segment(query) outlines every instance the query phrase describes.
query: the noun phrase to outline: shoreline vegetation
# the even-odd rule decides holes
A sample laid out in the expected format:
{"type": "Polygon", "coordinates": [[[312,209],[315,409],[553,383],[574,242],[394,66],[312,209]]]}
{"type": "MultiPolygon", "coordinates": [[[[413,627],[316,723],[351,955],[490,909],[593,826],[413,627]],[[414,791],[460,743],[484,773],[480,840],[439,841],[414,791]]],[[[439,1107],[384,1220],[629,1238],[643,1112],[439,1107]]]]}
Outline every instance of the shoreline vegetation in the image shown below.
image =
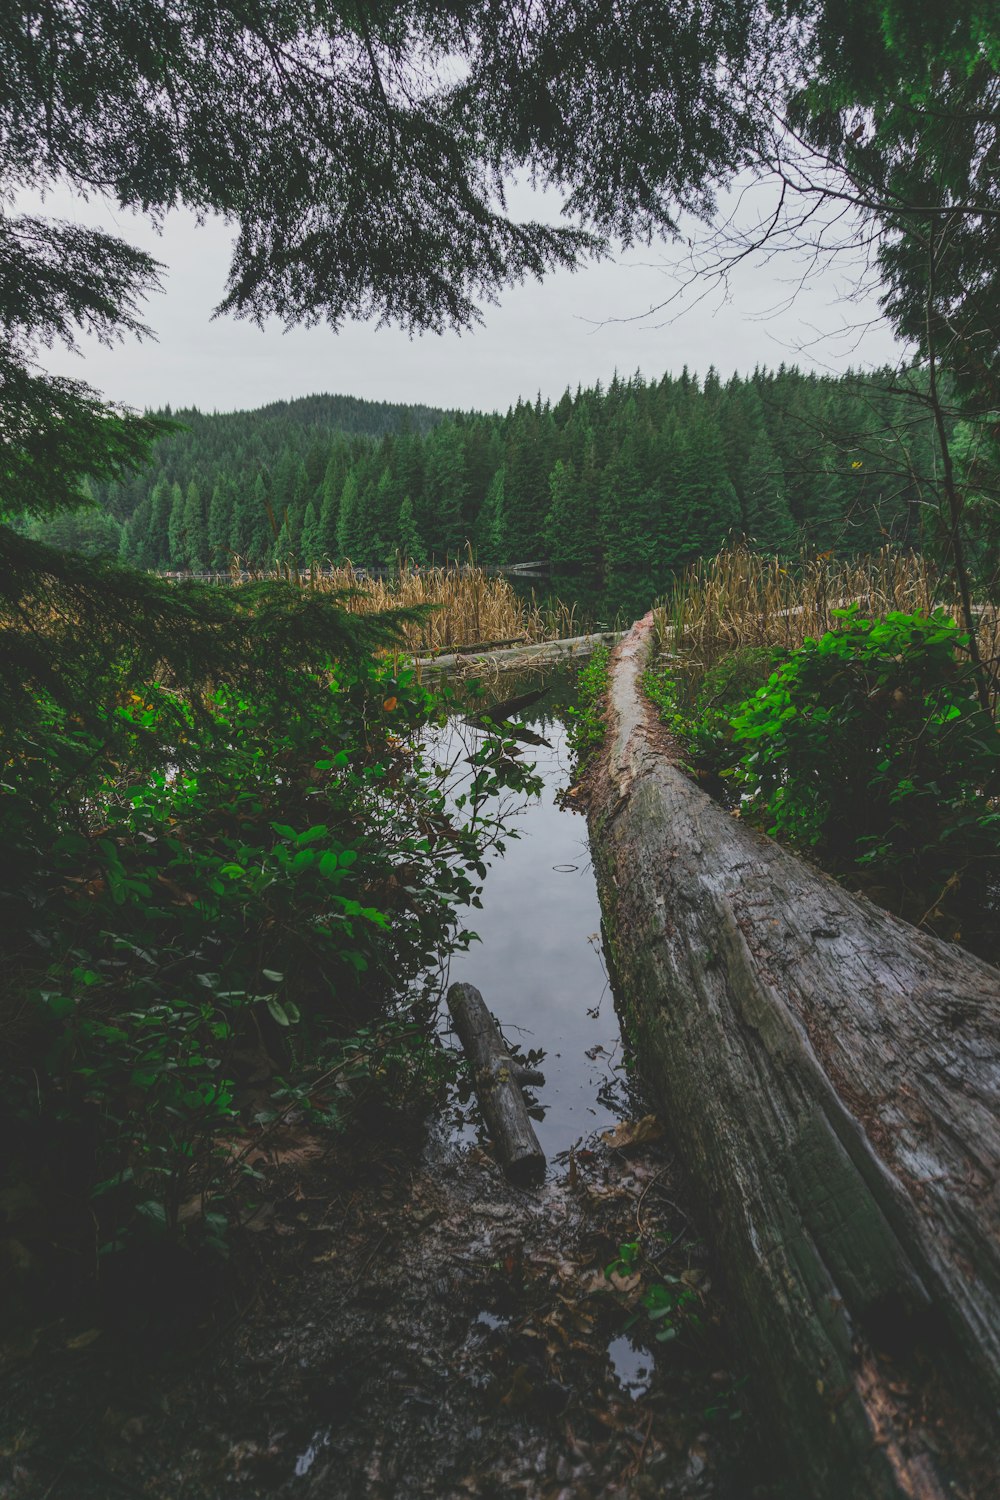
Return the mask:
{"type": "MultiPolygon", "coordinates": [[[[620,1005],[683,1167],[697,1183],[740,1335],[763,1377],[760,1407],[810,1497],[944,1494],[957,1474],[964,1492],[984,1496],[995,1487],[996,1205],[984,1191],[1000,1155],[993,1082],[1000,1050],[1000,976],[997,969],[850,894],[811,864],[757,831],[745,811],[723,808],[692,776],[682,712],[674,712],[666,735],[650,700],[647,661],[655,623],[651,612],[618,644],[609,664],[602,739],[587,772],[591,846],[620,1005]]],[[[848,742],[863,741],[850,800],[832,808],[837,826],[851,828],[873,800],[865,773],[875,768],[890,807],[915,793],[924,836],[935,834],[919,782],[892,799],[897,761],[915,739],[940,752],[941,737],[967,770],[962,725],[990,734],[968,680],[954,671],[962,650],[957,629],[942,617],[897,614],[863,623],[848,611],[836,630],[789,653],[755,701],[766,737],[785,734],[776,792],[814,809],[844,742],[835,708],[873,706],[883,742],[864,744],[856,715],[848,715],[848,742]],[[877,710],[899,690],[914,700],[915,714],[898,703],[898,736],[877,710]],[[794,756],[798,719],[807,724],[805,773],[794,756]],[[780,711],[768,718],[781,685],[780,711]]],[[[746,702],[730,725],[753,719],[746,702]]]]}
{"type": "Polygon", "coordinates": [[[695,564],[653,613],[652,649],[642,683],[697,779],[718,799],[887,909],[994,962],[1000,952],[996,932],[1000,893],[1000,742],[996,729],[997,680],[991,668],[1000,658],[1000,607],[984,600],[973,610],[980,656],[991,672],[987,705],[979,703],[975,665],[955,583],[924,558],[889,550],[858,560],[806,559],[797,567],[738,546],[695,564]]]}
{"type": "Polygon", "coordinates": [[[416,658],[456,649],[517,641],[535,643],[573,636],[580,632],[576,606],[558,599],[538,600],[533,593],[527,598],[517,592],[508,578],[468,561],[423,567],[403,557],[389,576],[361,576],[350,562],[324,568],[314,564],[308,569],[245,570],[240,559],[233,559],[230,576],[236,586],[262,578],[285,578],[312,592],[337,595],[348,612],[361,616],[383,615],[399,609],[418,611],[417,616],[400,621],[400,641],[416,658]]]}

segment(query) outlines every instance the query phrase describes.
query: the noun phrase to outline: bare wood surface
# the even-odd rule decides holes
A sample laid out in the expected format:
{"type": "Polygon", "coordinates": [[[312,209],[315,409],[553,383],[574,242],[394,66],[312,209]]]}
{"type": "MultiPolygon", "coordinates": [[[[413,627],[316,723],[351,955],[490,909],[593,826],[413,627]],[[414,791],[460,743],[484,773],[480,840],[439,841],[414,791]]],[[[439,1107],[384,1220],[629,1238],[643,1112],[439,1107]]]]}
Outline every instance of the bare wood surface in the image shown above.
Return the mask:
{"type": "Polygon", "coordinates": [[[512,1182],[525,1186],[541,1183],[545,1173],[545,1158],[530,1120],[521,1090],[523,1084],[544,1082],[542,1075],[515,1063],[504,1045],[498,1029],[479,991],[472,984],[456,983],[449,988],[447,1001],[455,1029],[472,1067],[474,1083],[483,1118],[505,1172],[512,1182]]]}
{"type": "Polygon", "coordinates": [[[676,751],[639,686],[653,626],[649,615],[618,646],[613,658],[605,749],[591,784],[591,838],[613,965],[647,1073],[708,1216],[733,1306],[775,1408],[774,1430],[802,1475],[803,1495],[839,1500],[996,1494],[998,1459],[989,1453],[1000,1389],[1000,971],[857,898],[714,803],[676,764],[676,751]]]}

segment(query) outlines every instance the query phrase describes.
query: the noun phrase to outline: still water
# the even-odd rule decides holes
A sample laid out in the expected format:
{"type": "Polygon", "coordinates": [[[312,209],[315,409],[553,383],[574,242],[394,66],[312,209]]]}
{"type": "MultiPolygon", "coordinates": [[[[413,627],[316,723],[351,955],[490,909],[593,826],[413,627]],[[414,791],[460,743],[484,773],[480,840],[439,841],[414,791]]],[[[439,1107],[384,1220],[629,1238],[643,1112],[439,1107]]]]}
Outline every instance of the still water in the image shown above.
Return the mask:
{"type": "MultiPolygon", "coordinates": [[[[509,825],[516,834],[489,868],[482,895],[483,910],[470,913],[470,925],[481,939],[451,961],[449,980],[475,984],[501,1025],[508,1044],[522,1052],[542,1050],[546,1083],[531,1092],[543,1114],[535,1123],[539,1141],[550,1162],[597,1129],[613,1126],[627,1107],[628,1081],[623,1070],[621,1037],[602,952],[599,905],[583,815],[559,807],[555,795],[571,783],[571,756],[566,743],[565,712],[575,695],[575,672],[502,679],[491,698],[496,702],[544,684],[546,696],[515,720],[547,739],[548,746],[524,746],[524,755],[544,781],[540,797],[512,800],[507,809],[509,825]]],[[[466,1122],[458,1133],[468,1137],[473,1128],[466,1122]]]]}
{"type": "Polygon", "coordinates": [[[602,629],[624,629],[641,616],[671,589],[675,575],[640,573],[596,575],[583,571],[567,571],[544,572],[537,575],[509,574],[509,580],[518,595],[527,600],[533,599],[540,608],[570,607],[573,611],[573,634],[602,629]]]}

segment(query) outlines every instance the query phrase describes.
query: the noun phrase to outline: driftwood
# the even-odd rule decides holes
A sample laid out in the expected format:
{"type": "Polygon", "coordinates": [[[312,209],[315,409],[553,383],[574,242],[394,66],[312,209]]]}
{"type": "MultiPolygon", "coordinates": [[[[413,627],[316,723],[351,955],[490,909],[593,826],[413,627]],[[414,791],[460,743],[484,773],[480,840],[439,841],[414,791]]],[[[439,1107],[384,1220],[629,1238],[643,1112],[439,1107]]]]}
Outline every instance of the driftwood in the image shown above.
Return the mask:
{"type": "Polygon", "coordinates": [[[569,658],[583,659],[590,655],[598,645],[611,644],[618,639],[620,633],[604,631],[571,638],[540,642],[480,653],[462,653],[454,650],[446,654],[415,659],[414,666],[424,672],[476,668],[484,666],[506,669],[522,665],[533,666],[550,661],[559,661],[569,658]]]}
{"type": "Polygon", "coordinates": [[[456,1031],[472,1067],[475,1087],[483,1118],[505,1172],[512,1181],[523,1186],[537,1184],[545,1177],[545,1158],[530,1120],[521,1091],[522,1084],[544,1082],[542,1075],[515,1063],[503,1043],[496,1025],[477,989],[470,984],[456,983],[449,988],[447,1001],[456,1031]]]}
{"type": "Polygon", "coordinates": [[[644,1066],[685,1166],[704,1199],[706,1220],[740,1331],[756,1365],[758,1394],[773,1401],[773,1431],[800,1475],[802,1496],[838,1500],[995,1494],[1000,1462],[989,1450],[1000,1389],[1000,971],[859,899],[713,803],[687,775],[639,685],[653,624],[649,615],[618,646],[612,663],[606,744],[589,789],[591,839],[614,971],[644,1066]]]}
{"type": "Polygon", "coordinates": [[[516,636],[496,639],[455,646],[451,648],[453,654],[460,655],[479,653],[483,653],[527,643],[529,638],[524,633],[516,636]]]}
{"type": "Polygon", "coordinates": [[[535,704],[545,695],[547,688],[543,686],[479,709],[470,717],[470,722],[478,722],[487,721],[493,724],[501,724],[510,719],[513,715],[524,711],[535,704]]]}

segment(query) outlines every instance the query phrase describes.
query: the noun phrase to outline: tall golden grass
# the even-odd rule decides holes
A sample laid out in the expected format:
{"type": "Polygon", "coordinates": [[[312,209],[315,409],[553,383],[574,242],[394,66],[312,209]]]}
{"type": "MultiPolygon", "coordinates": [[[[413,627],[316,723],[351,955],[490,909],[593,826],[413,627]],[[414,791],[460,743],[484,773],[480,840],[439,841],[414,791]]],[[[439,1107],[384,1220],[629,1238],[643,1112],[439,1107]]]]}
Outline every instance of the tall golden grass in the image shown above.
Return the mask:
{"type": "Polygon", "coordinates": [[[524,600],[504,575],[494,575],[471,563],[451,563],[444,566],[418,567],[404,562],[397,571],[386,577],[359,576],[349,563],[329,570],[314,564],[307,570],[282,567],[267,571],[245,569],[236,557],[230,570],[233,583],[281,578],[321,592],[344,592],[346,607],[354,613],[367,614],[417,606],[430,607],[424,620],[403,624],[405,649],[420,657],[460,647],[501,640],[536,642],[572,636],[579,632],[575,606],[557,600],[540,604],[534,596],[524,600]]]}
{"type": "MultiPolygon", "coordinates": [[[[863,618],[880,618],[893,611],[926,613],[941,606],[957,620],[961,620],[956,590],[925,558],[884,548],[879,553],[849,561],[820,556],[793,563],[755,553],[741,545],[697,562],[677,580],[656,613],[657,643],[662,651],[683,658],[693,672],[706,672],[739,647],[795,647],[838,626],[835,611],[855,602],[863,618]]],[[[995,670],[1000,658],[1000,613],[996,606],[981,606],[976,613],[982,658],[995,670]]]]}

